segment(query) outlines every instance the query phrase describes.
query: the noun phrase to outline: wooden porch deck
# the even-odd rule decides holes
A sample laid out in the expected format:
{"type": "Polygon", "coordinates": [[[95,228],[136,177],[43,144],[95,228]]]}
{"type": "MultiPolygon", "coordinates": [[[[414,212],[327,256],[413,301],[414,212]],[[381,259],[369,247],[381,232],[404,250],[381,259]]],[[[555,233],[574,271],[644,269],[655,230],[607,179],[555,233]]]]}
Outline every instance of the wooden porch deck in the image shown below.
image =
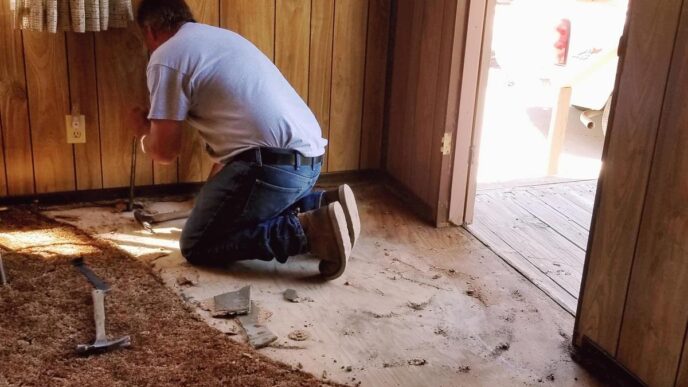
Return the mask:
{"type": "Polygon", "coordinates": [[[476,198],[474,223],[467,227],[472,233],[508,263],[546,293],[571,314],[575,315],[580,287],[596,188],[596,179],[570,182],[541,182],[508,187],[502,186],[480,187],[476,198]]]}

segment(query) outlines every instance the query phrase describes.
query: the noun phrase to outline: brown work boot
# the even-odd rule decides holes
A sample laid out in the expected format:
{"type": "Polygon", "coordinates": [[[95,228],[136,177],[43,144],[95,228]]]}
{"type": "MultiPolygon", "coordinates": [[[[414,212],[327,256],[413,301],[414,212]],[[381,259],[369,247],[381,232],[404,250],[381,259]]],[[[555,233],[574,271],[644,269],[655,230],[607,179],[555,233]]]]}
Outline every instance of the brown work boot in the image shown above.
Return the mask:
{"type": "Polygon", "coordinates": [[[335,189],[326,191],[323,198],[326,205],[327,204],[335,202],[339,202],[343,208],[346,219],[349,236],[351,240],[352,247],[355,246],[361,231],[360,219],[354,194],[349,185],[344,184],[335,189]]]}
{"type": "Polygon", "coordinates": [[[301,224],[306,234],[310,247],[311,253],[316,256],[321,260],[319,267],[321,275],[328,280],[332,280],[337,278],[342,275],[345,270],[348,259],[351,253],[351,242],[348,233],[346,219],[342,207],[337,201],[317,210],[307,212],[298,215],[301,224]]]}

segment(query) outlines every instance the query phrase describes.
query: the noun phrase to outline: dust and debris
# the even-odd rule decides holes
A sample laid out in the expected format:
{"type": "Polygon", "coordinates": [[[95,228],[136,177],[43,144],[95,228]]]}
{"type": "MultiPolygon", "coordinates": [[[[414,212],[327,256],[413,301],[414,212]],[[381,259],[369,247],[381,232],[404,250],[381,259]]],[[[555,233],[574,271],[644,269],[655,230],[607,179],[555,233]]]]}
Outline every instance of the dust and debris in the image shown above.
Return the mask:
{"type": "Polygon", "coordinates": [[[221,330],[222,332],[223,333],[229,336],[235,336],[239,334],[239,329],[234,325],[233,325],[221,330]]]}
{"type": "Polygon", "coordinates": [[[322,379],[328,379],[328,374],[326,370],[325,369],[322,373],[322,379]]]}
{"type": "Polygon", "coordinates": [[[297,303],[301,302],[301,299],[295,289],[288,289],[284,291],[283,295],[285,299],[293,303],[297,303]]]}
{"type": "Polygon", "coordinates": [[[63,214],[57,214],[59,215],[54,215],[53,218],[60,221],[73,222],[77,222],[81,220],[80,216],[63,214]]]}
{"type": "Polygon", "coordinates": [[[288,334],[288,338],[294,341],[303,341],[307,340],[310,336],[307,331],[299,330],[294,330],[288,334]]]}
{"type": "Polygon", "coordinates": [[[432,276],[432,279],[435,280],[441,278],[441,275],[437,274],[436,274],[432,276]]]}
{"type": "Polygon", "coordinates": [[[436,327],[434,330],[434,334],[439,335],[445,337],[449,336],[445,328],[441,327],[436,327]]]}
{"type": "Polygon", "coordinates": [[[519,301],[525,301],[525,299],[519,290],[515,290],[511,292],[511,296],[514,300],[519,301]]]}
{"type": "Polygon", "coordinates": [[[510,343],[506,342],[502,342],[496,346],[492,352],[492,356],[496,357],[509,350],[510,348],[510,343]]]}
{"type": "Polygon", "coordinates": [[[346,373],[347,372],[352,372],[353,369],[352,366],[345,366],[347,367],[343,367],[346,373]]]}
{"type": "Polygon", "coordinates": [[[294,350],[296,349],[301,350],[305,349],[307,348],[303,346],[293,345],[282,343],[273,342],[268,345],[268,347],[269,347],[277,349],[283,349],[294,350]]]}
{"type": "Polygon", "coordinates": [[[389,318],[398,316],[398,314],[393,312],[385,313],[387,314],[382,314],[375,312],[367,311],[363,311],[364,314],[371,316],[377,319],[384,318],[389,318]]]}
{"type": "Polygon", "coordinates": [[[555,377],[554,374],[550,373],[546,378],[548,381],[553,381],[551,382],[555,381],[555,377]]]}
{"type": "Polygon", "coordinates": [[[176,278],[176,284],[179,286],[196,286],[199,282],[195,279],[190,278],[188,275],[182,274],[176,278]]]}
{"type": "Polygon", "coordinates": [[[117,201],[114,205],[112,211],[114,213],[120,213],[126,211],[127,207],[127,203],[126,203],[122,201],[117,201]]]}
{"type": "Polygon", "coordinates": [[[303,364],[300,362],[298,362],[296,366],[297,369],[302,370],[303,368],[303,364]]]}
{"type": "Polygon", "coordinates": [[[462,373],[469,373],[471,371],[471,367],[469,366],[460,366],[459,368],[459,372],[462,373]]]}
{"type": "Polygon", "coordinates": [[[473,289],[469,289],[465,291],[465,294],[469,296],[470,297],[474,298],[480,302],[483,306],[487,306],[487,304],[482,293],[478,290],[473,289]]]}
{"type": "Polygon", "coordinates": [[[428,300],[423,302],[417,303],[410,301],[407,302],[407,306],[412,309],[416,311],[424,310],[431,302],[432,301],[432,297],[431,296],[428,300]]]}
{"type": "Polygon", "coordinates": [[[427,364],[427,360],[425,359],[420,358],[416,358],[408,361],[409,366],[410,365],[417,366],[422,366],[427,364]]]}

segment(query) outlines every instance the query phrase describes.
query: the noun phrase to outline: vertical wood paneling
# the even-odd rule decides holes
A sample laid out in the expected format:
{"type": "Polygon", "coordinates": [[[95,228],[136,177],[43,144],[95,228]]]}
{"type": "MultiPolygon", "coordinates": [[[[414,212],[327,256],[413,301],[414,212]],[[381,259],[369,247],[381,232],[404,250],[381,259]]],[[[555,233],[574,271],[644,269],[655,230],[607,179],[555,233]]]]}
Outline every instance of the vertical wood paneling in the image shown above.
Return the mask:
{"type": "Polygon", "coordinates": [[[186,2],[192,11],[197,22],[215,26],[220,26],[220,0],[186,0],[186,2]]]}
{"type": "MultiPolygon", "coordinates": [[[[680,363],[688,320],[688,240],[688,155],[685,151],[688,146],[688,108],[686,104],[688,97],[688,72],[684,69],[688,59],[688,23],[682,22],[679,26],[654,156],[647,193],[624,313],[617,358],[630,370],[650,386],[668,386],[674,383],[680,363]]],[[[684,6],[681,21],[688,20],[688,6],[684,6]]]]}
{"type": "Polygon", "coordinates": [[[384,117],[387,65],[387,59],[390,23],[390,14],[391,2],[387,0],[370,0],[368,23],[364,98],[361,147],[361,156],[360,165],[361,169],[377,169],[381,167],[382,130],[384,117]]]}
{"type": "Polygon", "coordinates": [[[221,27],[227,28],[240,34],[252,42],[272,60],[274,59],[275,9],[275,0],[221,0],[220,7],[220,19],[221,27]]]}
{"type": "Polygon", "coordinates": [[[25,31],[23,34],[24,40],[28,93],[30,101],[30,117],[33,157],[35,161],[35,172],[36,191],[39,193],[75,190],[73,146],[66,141],[65,115],[69,114],[69,89],[65,40],[64,33],[52,34],[25,31]]]}
{"type": "MultiPolygon", "coordinates": [[[[26,45],[30,61],[25,63],[25,49],[21,31],[12,31],[7,1],[0,4],[0,52],[5,59],[0,64],[0,173],[0,196],[33,193],[36,178],[41,192],[66,191],[128,186],[133,132],[125,122],[131,107],[147,105],[148,96],[145,80],[147,56],[135,26],[94,34],[40,34],[40,39],[28,35],[26,45]],[[76,105],[86,117],[88,143],[73,145],[66,144],[64,118],[76,105]],[[38,138],[32,148],[31,122],[36,124],[35,134],[38,138]],[[30,97],[25,83],[27,78],[31,89],[30,97]]],[[[235,30],[255,43],[278,67],[314,112],[323,130],[323,136],[331,140],[324,170],[337,171],[379,167],[391,0],[187,0],[198,21],[235,30]]],[[[139,151],[136,185],[203,181],[213,164],[204,152],[201,139],[194,134],[185,137],[182,152],[176,165],[168,166],[155,165],[139,151]]],[[[187,126],[189,134],[196,131],[187,126]]]]}
{"type": "Polygon", "coordinates": [[[416,144],[414,140],[416,132],[415,123],[416,109],[418,94],[417,95],[418,81],[422,59],[420,56],[420,51],[423,23],[425,2],[412,1],[413,10],[411,17],[410,24],[402,28],[409,28],[411,31],[410,43],[409,49],[406,53],[409,63],[407,84],[402,85],[405,95],[403,101],[401,119],[400,130],[395,132],[400,138],[399,142],[400,146],[398,149],[390,149],[389,153],[401,159],[398,173],[398,179],[406,186],[418,197],[421,187],[413,186],[411,180],[411,172],[413,165],[416,161],[409,156],[414,152],[416,144]]]}
{"type": "Polygon", "coordinates": [[[393,53],[393,62],[388,120],[389,120],[386,168],[388,172],[398,180],[401,173],[401,159],[400,154],[402,141],[403,115],[405,110],[406,100],[409,96],[405,92],[407,83],[410,81],[409,72],[410,59],[413,54],[411,50],[411,28],[414,12],[414,2],[410,0],[400,0],[397,4],[393,53]]]}
{"type": "Polygon", "coordinates": [[[616,354],[623,311],[640,223],[641,215],[662,106],[674,41],[680,13],[681,0],[665,0],[660,2],[631,2],[626,36],[627,44],[626,54],[621,63],[614,106],[603,157],[604,167],[601,173],[598,191],[599,198],[591,231],[591,242],[588,250],[587,265],[576,332],[578,345],[584,334],[612,355],[616,354]]]}
{"type": "Polygon", "coordinates": [[[281,0],[276,3],[275,63],[285,77],[299,94],[304,101],[308,101],[308,89],[310,32],[311,0],[281,0]]]}
{"type": "MultiPolygon", "coordinates": [[[[317,0],[312,2],[311,30],[310,35],[310,58],[308,104],[320,124],[324,138],[329,139],[330,125],[330,115],[332,67],[332,52],[334,29],[334,0],[317,0]]],[[[328,171],[329,161],[329,147],[327,148],[322,171],[328,171]]]]}
{"type": "Polygon", "coordinates": [[[78,106],[79,113],[85,115],[86,125],[86,143],[74,145],[77,190],[102,188],[102,176],[100,130],[98,108],[94,39],[94,33],[66,33],[69,75],[69,86],[71,105],[72,110],[78,106]]]}
{"type": "MultiPolygon", "coordinates": [[[[133,129],[126,126],[126,118],[129,111],[136,106],[144,107],[148,105],[148,92],[146,86],[145,70],[147,63],[147,54],[134,26],[130,26],[127,30],[115,29],[96,34],[96,54],[99,106],[101,129],[103,176],[104,188],[129,186],[132,141],[134,134],[133,129]]],[[[136,185],[149,185],[153,183],[151,159],[138,149],[136,185]]]]}
{"type": "MultiPolygon", "coordinates": [[[[7,184],[5,172],[5,164],[4,151],[0,151],[0,196],[7,196],[7,184]]],[[[2,124],[2,118],[0,115],[0,149],[4,149],[3,133],[4,131],[2,124]]]]}
{"type": "MultiPolygon", "coordinates": [[[[202,141],[196,130],[189,125],[185,124],[184,138],[178,164],[178,176],[180,182],[199,182],[205,180],[209,172],[212,162],[207,155],[203,147],[202,141]]],[[[215,26],[220,26],[220,0],[187,0],[187,3],[191,9],[195,18],[198,22],[215,26]]]]}
{"type": "Polygon", "coordinates": [[[431,169],[432,152],[438,152],[440,147],[433,136],[435,109],[437,102],[443,100],[437,98],[437,94],[440,59],[440,54],[444,9],[444,0],[426,0],[424,4],[423,28],[421,33],[420,56],[422,62],[419,71],[416,94],[415,119],[413,123],[414,131],[408,136],[411,141],[412,147],[409,185],[416,188],[415,193],[428,204],[434,200],[430,197],[432,191],[431,186],[438,182],[430,182],[428,176],[431,169]]]}
{"type": "Polygon", "coordinates": [[[334,38],[333,55],[330,136],[330,157],[328,167],[330,171],[340,171],[355,170],[359,168],[363,98],[363,85],[364,81],[368,4],[368,0],[340,0],[335,2],[334,38]]]}
{"type": "Polygon", "coordinates": [[[12,14],[9,9],[9,1],[0,1],[0,59],[0,112],[0,118],[2,125],[2,131],[7,182],[7,194],[12,195],[21,195],[34,193],[33,160],[31,150],[31,142],[23,47],[21,32],[12,29],[12,14]]]}
{"type": "Polygon", "coordinates": [[[153,162],[153,176],[154,184],[172,184],[178,182],[178,159],[174,159],[176,160],[169,164],[162,164],[157,162],[153,162]]]}

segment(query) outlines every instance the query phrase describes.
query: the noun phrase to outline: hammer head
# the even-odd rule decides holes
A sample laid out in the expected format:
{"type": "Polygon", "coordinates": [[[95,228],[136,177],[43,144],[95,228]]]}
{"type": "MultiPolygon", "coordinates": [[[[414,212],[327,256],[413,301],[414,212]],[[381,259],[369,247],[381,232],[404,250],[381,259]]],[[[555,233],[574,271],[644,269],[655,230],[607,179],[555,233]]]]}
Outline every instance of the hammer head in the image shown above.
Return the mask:
{"type": "Polygon", "coordinates": [[[136,209],[134,212],[134,217],[137,222],[146,230],[150,232],[153,232],[152,223],[152,218],[151,216],[140,209],[136,209]]]}
{"type": "Polygon", "coordinates": [[[115,340],[97,340],[92,344],[83,344],[77,345],[76,352],[82,355],[87,355],[95,353],[101,353],[106,352],[113,349],[130,346],[130,336],[125,336],[115,340]]]}

